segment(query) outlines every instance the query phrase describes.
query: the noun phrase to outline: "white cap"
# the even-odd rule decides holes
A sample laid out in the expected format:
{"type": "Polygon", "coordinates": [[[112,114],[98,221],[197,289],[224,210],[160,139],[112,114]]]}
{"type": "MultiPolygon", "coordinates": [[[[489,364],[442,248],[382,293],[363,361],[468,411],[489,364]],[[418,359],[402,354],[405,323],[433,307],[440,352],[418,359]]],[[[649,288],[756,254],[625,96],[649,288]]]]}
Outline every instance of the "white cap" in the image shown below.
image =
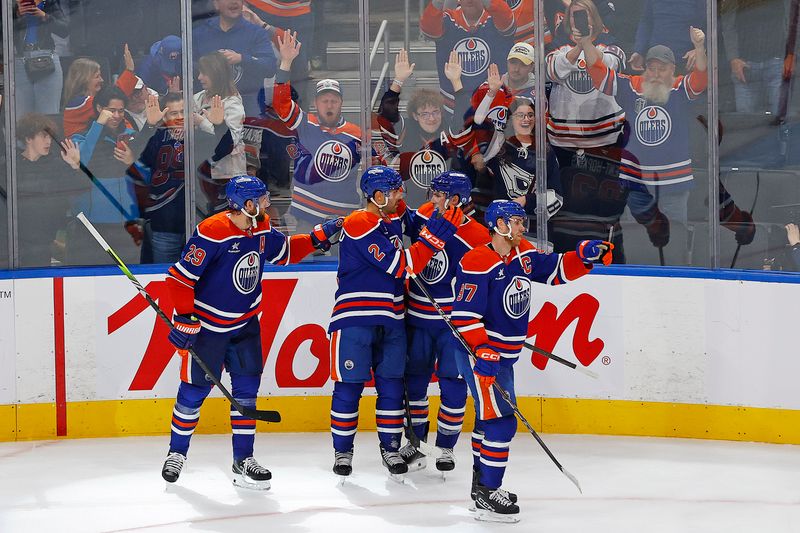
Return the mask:
{"type": "Polygon", "coordinates": [[[331,91],[335,92],[341,96],[342,94],[339,82],[333,79],[324,79],[317,82],[316,87],[316,94],[318,95],[326,91],[331,91]]]}
{"type": "Polygon", "coordinates": [[[134,89],[137,90],[142,89],[145,85],[143,81],[140,77],[136,76],[136,81],[137,79],[134,89]]]}
{"type": "Polygon", "coordinates": [[[516,59],[522,62],[526,65],[529,65],[533,63],[535,59],[535,52],[533,46],[525,42],[518,42],[513,45],[506,59],[516,59]]]}

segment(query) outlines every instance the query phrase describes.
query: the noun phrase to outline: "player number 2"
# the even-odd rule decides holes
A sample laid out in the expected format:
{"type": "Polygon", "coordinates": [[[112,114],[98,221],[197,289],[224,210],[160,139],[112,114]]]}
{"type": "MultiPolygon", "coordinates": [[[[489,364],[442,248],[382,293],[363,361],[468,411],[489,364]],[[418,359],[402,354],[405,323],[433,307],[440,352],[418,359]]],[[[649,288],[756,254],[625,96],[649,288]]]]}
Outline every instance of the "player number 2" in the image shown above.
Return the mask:
{"type": "Polygon", "coordinates": [[[385,253],[381,252],[379,246],[375,244],[370,244],[368,248],[368,250],[375,258],[379,263],[385,256],[385,253]]]}
{"type": "Polygon", "coordinates": [[[477,291],[477,285],[470,283],[463,283],[458,294],[457,299],[459,301],[463,301],[470,302],[474,296],[477,291]]]}

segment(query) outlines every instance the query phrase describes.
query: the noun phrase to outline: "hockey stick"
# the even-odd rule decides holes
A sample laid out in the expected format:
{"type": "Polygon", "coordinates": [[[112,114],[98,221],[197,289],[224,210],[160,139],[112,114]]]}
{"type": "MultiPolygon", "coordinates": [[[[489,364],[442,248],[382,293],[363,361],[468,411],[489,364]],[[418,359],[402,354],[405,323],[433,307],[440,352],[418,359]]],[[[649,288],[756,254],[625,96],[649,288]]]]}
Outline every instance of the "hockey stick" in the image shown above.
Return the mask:
{"type": "MultiPolygon", "coordinates": [[[[749,213],[752,219],[753,212],[756,205],[760,189],[760,173],[758,170],[756,173],[756,189],[752,205],[749,213]]],[[[734,268],[737,261],[738,257],[742,244],[737,243],[737,247],[733,256],[731,264],[729,268],[734,268]]],[[[755,224],[755,221],[752,223],[755,224]]]]}
{"type": "Polygon", "coordinates": [[[435,459],[439,459],[443,457],[443,453],[441,449],[422,440],[417,436],[413,428],[411,413],[410,401],[408,395],[408,391],[404,387],[404,396],[405,418],[408,429],[407,436],[408,439],[411,444],[425,455],[435,459]]]}
{"type": "Polygon", "coordinates": [[[598,374],[592,371],[560,357],[536,346],[528,342],[524,342],[523,345],[534,352],[575,370],[595,379],[599,378],[598,374]]]}
{"type": "MultiPolygon", "coordinates": [[[[493,385],[496,390],[503,398],[511,408],[515,414],[536,440],[551,460],[558,468],[575,486],[582,494],[582,490],[576,477],[566,470],[559,462],[510,397],[510,394],[495,381],[493,385]]],[[[452,332],[460,342],[474,365],[476,357],[466,340],[452,323],[445,313],[424,285],[424,284],[408,266],[406,269],[408,274],[428,299],[452,332]]]]}
{"type": "MultiPolygon", "coordinates": [[[[146,291],[142,285],[82,212],[76,216],[92,235],[98,243],[110,256],[120,269],[136,288],[139,293],[155,311],[159,317],[172,329],[174,325],[170,319],[146,291]]],[[[200,367],[240,414],[245,417],[268,422],[281,422],[280,412],[269,410],[260,410],[241,405],[232,395],[208,367],[206,363],[189,347],[188,351],[200,367]]]]}

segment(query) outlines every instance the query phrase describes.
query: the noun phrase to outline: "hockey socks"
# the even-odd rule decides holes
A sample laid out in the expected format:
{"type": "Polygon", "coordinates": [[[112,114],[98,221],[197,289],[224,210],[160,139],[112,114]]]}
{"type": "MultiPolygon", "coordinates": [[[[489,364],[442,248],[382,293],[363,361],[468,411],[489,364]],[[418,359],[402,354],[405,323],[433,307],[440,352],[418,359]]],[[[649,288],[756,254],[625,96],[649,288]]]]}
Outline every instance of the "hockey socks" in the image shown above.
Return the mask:
{"type": "Polygon", "coordinates": [[[376,410],[376,422],[379,440],[383,449],[387,451],[399,451],[405,413],[403,402],[404,392],[403,378],[386,378],[375,375],[375,384],[377,393],[376,410]]]}
{"type": "Polygon", "coordinates": [[[170,452],[178,452],[185,457],[188,452],[191,437],[199,421],[200,407],[211,390],[211,386],[200,386],[184,382],[180,382],[176,402],[174,406],[171,427],[170,452]]]}
{"type": "MultiPolygon", "coordinates": [[[[230,415],[232,434],[233,457],[235,462],[241,462],[244,458],[252,457],[256,427],[256,423],[254,419],[242,416],[232,405],[230,415]]],[[[257,375],[253,376],[236,374],[231,374],[232,393],[234,397],[242,406],[255,408],[257,394],[261,376],[257,375]]]]}
{"type": "Polygon", "coordinates": [[[421,441],[427,438],[428,427],[429,401],[427,395],[427,390],[430,379],[430,375],[407,375],[405,378],[405,385],[407,389],[409,404],[410,416],[414,433],[421,441]]]}
{"type": "Polygon", "coordinates": [[[357,428],[359,409],[359,401],[364,387],[364,383],[355,383],[335,382],[331,405],[331,429],[333,445],[336,452],[351,452],[357,428]]]}
{"type": "Polygon", "coordinates": [[[516,431],[516,418],[512,415],[499,418],[481,421],[480,425],[485,432],[480,447],[480,484],[493,490],[498,489],[501,485],[508,459],[510,442],[516,431]]]}
{"type": "Polygon", "coordinates": [[[441,402],[437,418],[437,431],[436,446],[445,449],[454,449],[462,429],[467,395],[467,386],[465,380],[458,378],[439,378],[441,402]]]}

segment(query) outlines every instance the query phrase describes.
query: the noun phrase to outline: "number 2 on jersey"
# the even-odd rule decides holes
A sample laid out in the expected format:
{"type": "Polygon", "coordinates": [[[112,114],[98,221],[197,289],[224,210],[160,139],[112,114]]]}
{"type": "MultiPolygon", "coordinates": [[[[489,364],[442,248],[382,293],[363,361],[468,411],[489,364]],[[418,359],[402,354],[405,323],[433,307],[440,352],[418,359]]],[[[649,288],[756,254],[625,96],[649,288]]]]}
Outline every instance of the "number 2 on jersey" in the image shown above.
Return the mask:
{"type": "Polygon", "coordinates": [[[385,253],[381,252],[379,246],[375,244],[370,244],[367,250],[375,257],[375,259],[379,262],[385,257],[385,253]]]}

